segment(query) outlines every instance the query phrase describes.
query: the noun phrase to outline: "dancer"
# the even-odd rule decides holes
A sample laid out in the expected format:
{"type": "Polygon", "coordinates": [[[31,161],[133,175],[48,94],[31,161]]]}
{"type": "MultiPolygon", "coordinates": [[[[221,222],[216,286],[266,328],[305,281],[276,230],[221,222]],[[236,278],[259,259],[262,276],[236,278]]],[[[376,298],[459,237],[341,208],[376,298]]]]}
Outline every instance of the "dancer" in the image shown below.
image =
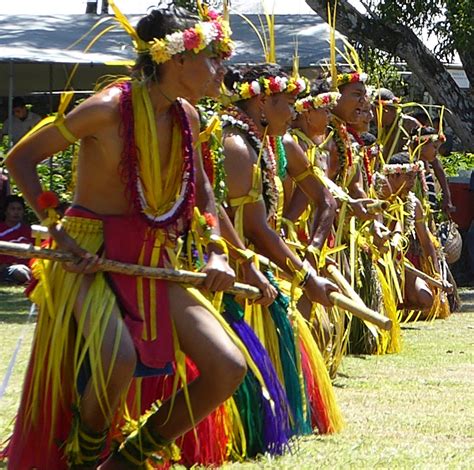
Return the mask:
{"type": "Polygon", "coordinates": [[[233,283],[234,274],[227,262],[220,239],[213,195],[200,160],[194,150],[199,135],[199,120],[194,108],[178,96],[201,97],[214,75],[215,61],[229,56],[231,48],[227,25],[213,13],[202,19],[181,8],[154,9],[139,22],[136,31],[130,30],[139,53],[132,80],[122,81],[89,98],[66,117],[42,129],[13,149],[7,160],[7,166],[30,204],[50,230],[54,247],[73,253],[79,262],[65,265],[38,261],[33,269],[39,281],[29,295],[40,307],[40,315],[21,406],[8,452],[10,468],[60,469],[66,466],[65,453],[71,467],[81,469],[96,468],[106,440],[123,420],[123,400],[135,375],[147,375],[167,372],[177,350],[178,361],[184,351],[200,369],[199,378],[157,410],[152,410],[100,468],[118,470],[142,465],[151,455],[198,422],[231,395],[245,375],[246,367],[244,357],[212,311],[212,305],[192,289],[170,283],[100,273],[100,255],[118,260],[154,266],[172,266],[172,253],[188,230],[194,207],[208,214],[208,261],[203,270],[207,275],[204,287],[210,291],[223,290],[233,283]],[[72,207],[61,224],[54,217],[55,201],[41,189],[36,171],[38,162],[81,139],[77,184],[72,207]]]}

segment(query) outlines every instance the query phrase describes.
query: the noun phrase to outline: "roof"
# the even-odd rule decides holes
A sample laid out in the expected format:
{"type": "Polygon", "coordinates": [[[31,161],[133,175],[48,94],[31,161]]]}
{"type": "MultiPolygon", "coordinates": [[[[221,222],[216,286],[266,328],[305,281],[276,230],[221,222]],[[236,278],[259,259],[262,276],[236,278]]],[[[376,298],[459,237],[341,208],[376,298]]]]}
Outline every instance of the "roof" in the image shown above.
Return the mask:
{"type": "MultiPolygon", "coordinates": [[[[110,17],[101,17],[83,14],[84,15],[49,15],[45,16],[25,15],[0,15],[0,62],[7,62],[12,60],[16,62],[87,63],[107,63],[127,59],[133,59],[134,55],[130,40],[125,32],[118,26],[97,41],[88,53],[83,52],[90,40],[100,31],[113,24],[110,17]],[[99,19],[102,23],[92,32],[90,32],[99,19]],[[88,36],[77,44],[72,44],[85,35],[88,36]]],[[[329,54],[327,41],[329,29],[326,23],[318,16],[313,13],[303,15],[275,15],[275,31],[277,46],[277,57],[282,65],[291,65],[297,37],[301,67],[316,63],[329,54]]],[[[246,21],[236,14],[231,14],[231,23],[233,34],[237,47],[233,62],[246,62],[263,61],[262,49],[258,37],[246,21]]],[[[246,15],[253,24],[259,25],[259,16],[255,14],[246,15]]],[[[140,16],[130,16],[130,22],[135,25],[140,16]]]]}

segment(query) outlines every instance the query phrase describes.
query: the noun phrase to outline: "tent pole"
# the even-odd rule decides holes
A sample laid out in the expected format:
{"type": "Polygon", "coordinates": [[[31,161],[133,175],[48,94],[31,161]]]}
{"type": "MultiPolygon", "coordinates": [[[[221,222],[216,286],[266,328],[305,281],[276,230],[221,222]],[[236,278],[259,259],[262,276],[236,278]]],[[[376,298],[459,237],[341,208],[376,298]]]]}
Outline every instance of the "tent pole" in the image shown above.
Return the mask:
{"type": "MultiPolygon", "coordinates": [[[[52,114],[53,110],[53,64],[49,62],[49,114],[52,114]]],[[[49,157],[49,168],[50,174],[49,187],[50,191],[54,191],[53,184],[53,160],[54,156],[49,157]]]]}
{"type": "Polygon", "coordinates": [[[13,145],[12,135],[13,119],[13,108],[14,74],[14,65],[12,59],[9,65],[9,85],[8,108],[8,130],[9,128],[8,137],[8,146],[10,149],[13,145]]]}

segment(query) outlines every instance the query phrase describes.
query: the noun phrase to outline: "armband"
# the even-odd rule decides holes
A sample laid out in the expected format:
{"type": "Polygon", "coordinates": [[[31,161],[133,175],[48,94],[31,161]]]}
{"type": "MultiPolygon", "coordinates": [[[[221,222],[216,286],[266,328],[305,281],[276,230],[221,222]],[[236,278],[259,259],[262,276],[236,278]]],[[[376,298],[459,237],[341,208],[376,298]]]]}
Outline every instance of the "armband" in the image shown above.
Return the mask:
{"type": "Polygon", "coordinates": [[[54,120],[54,124],[57,128],[61,134],[70,144],[74,144],[78,139],[78,138],[74,136],[70,130],[68,129],[64,123],[64,118],[60,119],[54,120]]]}

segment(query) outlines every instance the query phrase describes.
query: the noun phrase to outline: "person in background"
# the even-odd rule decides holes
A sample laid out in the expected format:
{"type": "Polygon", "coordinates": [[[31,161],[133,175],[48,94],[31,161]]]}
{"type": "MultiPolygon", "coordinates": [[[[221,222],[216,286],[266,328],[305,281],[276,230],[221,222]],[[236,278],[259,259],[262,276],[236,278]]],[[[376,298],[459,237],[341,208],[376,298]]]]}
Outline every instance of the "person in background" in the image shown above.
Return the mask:
{"type": "MultiPolygon", "coordinates": [[[[24,223],[25,206],[23,198],[15,195],[11,195],[6,198],[4,222],[0,222],[0,241],[7,241],[13,243],[32,243],[31,227],[24,223]]],[[[20,284],[27,283],[31,278],[31,271],[25,260],[6,255],[0,255],[0,282],[12,282],[20,284]]]]}
{"type": "Polygon", "coordinates": [[[13,114],[11,122],[12,126],[11,133],[9,131],[10,119],[7,119],[3,124],[2,133],[2,137],[5,135],[11,135],[12,143],[15,144],[37,124],[41,121],[41,117],[28,109],[22,97],[15,97],[13,100],[12,110],[13,114]]]}

